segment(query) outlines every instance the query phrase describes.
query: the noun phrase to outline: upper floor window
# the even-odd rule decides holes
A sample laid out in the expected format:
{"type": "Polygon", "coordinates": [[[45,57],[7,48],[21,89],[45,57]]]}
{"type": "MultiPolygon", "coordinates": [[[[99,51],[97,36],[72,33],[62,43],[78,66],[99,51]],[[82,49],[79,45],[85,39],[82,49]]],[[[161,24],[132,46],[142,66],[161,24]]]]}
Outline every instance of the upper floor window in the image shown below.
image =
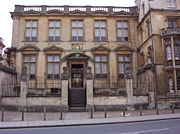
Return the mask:
{"type": "Polygon", "coordinates": [[[174,55],[175,59],[180,59],[180,40],[178,39],[174,39],[174,55]]]}
{"type": "Polygon", "coordinates": [[[125,78],[126,68],[129,67],[130,67],[130,56],[128,55],[119,55],[118,58],[118,67],[119,73],[118,71],[119,76],[118,74],[119,79],[124,79],[125,78]]]}
{"type": "Polygon", "coordinates": [[[35,79],[36,67],[36,56],[34,55],[24,55],[24,59],[23,63],[24,61],[23,66],[26,67],[27,71],[28,76],[29,74],[30,79],[35,79]]]}
{"type": "Polygon", "coordinates": [[[95,23],[95,41],[106,41],[106,21],[102,20],[96,20],[95,23]]]}
{"type": "Polygon", "coordinates": [[[25,36],[25,40],[28,41],[36,41],[37,39],[37,20],[27,20],[26,23],[25,36]]]}
{"type": "Polygon", "coordinates": [[[60,77],[60,56],[56,55],[48,55],[47,58],[47,79],[59,79],[60,77]]]}
{"type": "Polygon", "coordinates": [[[81,20],[73,20],[72,23],[72,41],[82,41],[83,39],[83,21],[81,20]]]}
{"type": "Polygon", "coordinates": [[[123,21],[117,21],[117,40],[120,41],[128,41],[128,21],[121,20],[123,21]]]}
{"type": "Polygon", "coordinates": [[[171,60],[172,58],[172,54],[171,45],[171,41],[169,40],[165,40],[166,52],[166,54],[167,60],[171,60]]]}
{"type": "Polygon", "coordinates": [[[108,76],[108,66],[107,55],[95,55],[95,77],[98,78],[107,78],[108,76]]]}
{"type": "Polygon", "coordinates": [[[50,41],[59,41],[60,39],[60,21],[58,20],[50,20],[49,23],[49,38],[48,36],[49,40],[50,41]]]}
{"type": "Polygon", "coordinates": [[[61,78],[58,76],[60,76],[59,72],[60,74],[60,57],[57,55],[48,55],[47,58],[47,79],[57,79],[61,78]]]}
{"type": "Polygon", "coordinates": [[[177,27],[177,21],[174,19],[169,19],[168,22],[168,27],[177,27]]]}
{"type": "Polygon", "coordinates": [[[175,0],[167,0],[167,6],[170,7],[175,7],[175,0]]]}

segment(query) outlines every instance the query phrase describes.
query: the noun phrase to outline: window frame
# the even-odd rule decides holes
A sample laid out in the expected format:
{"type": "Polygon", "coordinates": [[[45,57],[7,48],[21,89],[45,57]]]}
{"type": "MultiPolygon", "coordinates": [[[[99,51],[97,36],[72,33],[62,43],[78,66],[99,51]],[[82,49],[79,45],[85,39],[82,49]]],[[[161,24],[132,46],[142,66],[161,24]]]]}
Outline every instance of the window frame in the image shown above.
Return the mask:
{"type": "Polygon", "coordinates": [[[53,42],[57,42],[61,40],[61,20],[57,19],[52,19],[48,20],[48,41],[53,42]],[[53,29],[53,36],[50,36],[50,29],[53,29]],[[56,29],[59,29],[59,36],[56,36],[56,29]],[[54,22],[54,26],[52,27],[50,27],[50,22],[54,22]],[[59,22],[59,27],[56,27],[55,24],[57,22],[59,22]],[[57,37],[59,38],[56,38],[57,37]],[[51,38],[53,39],[50,39],[51,38]]]}
{"type": "Polygon", "coordinates": [[[117,37],[116,35],[117,41],[121,42],[125,42],[129,41],[129,21],[127,20],[117,20],[116,23],[116,27],[117,35],[116,33],[117,37]],[[121,30],[122,32],[122,37],[118,36],[118,31],[121,30]],[[127,40],[124,38],[126,38],[125,35],[125,30],[127,30],[127,40]],[[122,25],[122,27],[118,27],[118,23],[121,23],[122,25]],[[127,27],[124,27],[124,22],[128,23],[127,24],[127,27]],[[123,38],[121,40],[118,38],[123,38]]]}
{"type": "Polygon", "coordinates": [[[109,75],[108,77],[109,71],[109,56],[106,54],[95,54],[94,57],[94,69],[95,79],[108,79],[109,75]],[[102,69],[103,71],[102,64],[104,64],[105,63],[107,67],[106,70],[107,71],[104,75],[103,73],[102,69]],[[96,64],[99,63],[100,65],[100,69],[99,67],[100,71],[99,69],[100,73],[98,74],[99,73],[95,73],[97,72],[96,68],[96,64]],[[96,61],[96,56],[100,56],[100,61],[96,61]],[[106,57],[106,61],[103,61],[102,58],[104,55],[106,57]]]}
{"type": "Polygon", "coordinates": [[[60,76],[61,72],[60,74],[61,70],[60,72],[61,62],[61,56],[58,54],[46,54],[46,76],[47,80],[59,80],[60,78],[60,76]],[[55,64],[56,63],[60,64],[59,65],[59,71],[57,78],[55,75],[56,75],[58,74],[55,74],[54,70],[55,64]],[[52,73],[50,74],[48,74],[48,63],[51,63],[52,65],[52,73]],[[52,56],[53,58],[53,60],[52,61],[48,61],[48,56],[52,56]],[[59,58],[59,61],[55,61],[54,58],[56,56],[60,57],[59,58]],[[51,75],[50,77],[48,76],[51,75]]]}
{"type": "Polygon", "coordinates": [[[130,67],[132,67],[131,60],[132,62],[131,56],[132,58],[131,54],[117,54],[117,68],[118,74],[117,72],[118,76],[118,80],[124,80],[125,79],[126,69],[127,65],[129,64],[130,67]],[[122,75],[120,72],[120,64],[123,64],[123,68],[124,72],[122,75]],[[123,57],[123,61],[119,61],[119,58],[120,56],[123,57]],[[129,57],[129,61],[127,61],[126,62],[125,57],[129,57]]]}
{"type": "Polygon", "coordinates": [[[167,0],[167,7],[170,8],[175,8],[176,6],[176,0],[167,0]]]}
{"type": "Polygon", "coordinates": [[[107,20],[94,20],[94,41],[100,42],[104,42],[107,41],[107,20]],[[99,36],[96,36],[96,30],[99,30],[99,36]],[[96,27],[96,22],[99,22],[100,23],[99,27],[96,27]],[[105,36],[102,36],[102,30],[106,31],[105,32],[105,36]],[[103,27],[101,26],[102,22],[105,22],[105,27],[103,27]]]}
{"type": "Polygon", "coordinates": [[[36,42],[38,37],[38,21],[37,19],[33,19],[29,20],[25,20],[25,32],[24,37],[25,41],[30,42],[36,42]],[[31,35],[34,34],[32,32],[35,28],[36,31],[36,36],[35,37],[31,35]],[[30,31],[30,36],[26,36],[28,28],[30,31]],[[37,22],[36,27],[33,27],[33,22],[36,22],[36,24],[37,22]],[[27,26],[27,22],[30,22],[30,27],[27,26]]]}
{"type": "MultiPolygon", "coordinates": [[[[29,73],[27,72],[28,76],[29,75],[29,79],[32,80],[36,79],[36,75],[37,69],[36,71],[37,67],[37,55],[35,54],[23,54],[23,69],[24,69],[25,65],[25,63],[28,64],[29,68],[29,73]],[[31,64],[34,63],[35,65],[35,69],[34,72],[36,73],[32,74],[30,73],[31,71],[31,64]],[[30,58],[34,56],[35,57],[35,61],[30,61],[30,58]],[[28,61],[25,61],[25,56],[29,57],[28,58],[28,61]]],[[[28,67],[27,70],[28,71],[28,67]]],[[[24,71],[24,70],[23,70],[23,71],[24,71]]]]}
{"type": "Polygon", "coordinates": [[[80,19],[74,20],[75,19],[71,20],[71,40],[74,41],[83,41],[84,39],[84,20],[78,20],[80,19]],[[79,36],[79,32],[77,31],[82,30],[82,36],[83,37],[79,36]],[[74,29],[76,32],[76,36],[73,36],[72,32],[73,32],[74,29]],[[73,21],[75,21],[77,25],[75,26],[77,27],[73,27],[73,21]],[[82,27],[80,27],[78,26],[79,22],[82,22],[82,27]],[[73,38],[76,37],[76,39],[73,38]]]}

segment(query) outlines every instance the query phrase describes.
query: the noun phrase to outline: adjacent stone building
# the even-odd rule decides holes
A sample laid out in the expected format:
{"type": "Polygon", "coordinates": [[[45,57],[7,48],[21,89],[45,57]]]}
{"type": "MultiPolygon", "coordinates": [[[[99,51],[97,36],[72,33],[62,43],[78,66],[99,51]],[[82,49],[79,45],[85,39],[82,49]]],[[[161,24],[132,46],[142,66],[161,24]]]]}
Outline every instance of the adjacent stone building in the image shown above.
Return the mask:
{"type": "Polygon", "coordinates": [[[21,94],[20,98],[5,98],[3,102],[6,105],[20,105],[37,106],[41,105],[62,106],[69,109],[78,108],[88,108],[92,106],[99,108],[102,106],[109,106],[113,108],[120,106],[126,106],[129,108],[134,108],[140,104],[152,108],[158,104],[162,106],[170,106],[172,102],[179,100],[180,80],[179,74],[180,45],[180,41],[179,37],[180,33],[178,25],[180,25],[180,2],[171,0],[159,2],[159,0],[150,1],[146,0],[136,0],[136,6],[132,7],[74,6],[30,6],[16,5],[14,10],[11,14],[13,21],[12,48],[9,48],[10,58],[16,68],[17,73],[21,75],[21,94]],[[10,99],[15,99],[10,103],[10,99]]]}

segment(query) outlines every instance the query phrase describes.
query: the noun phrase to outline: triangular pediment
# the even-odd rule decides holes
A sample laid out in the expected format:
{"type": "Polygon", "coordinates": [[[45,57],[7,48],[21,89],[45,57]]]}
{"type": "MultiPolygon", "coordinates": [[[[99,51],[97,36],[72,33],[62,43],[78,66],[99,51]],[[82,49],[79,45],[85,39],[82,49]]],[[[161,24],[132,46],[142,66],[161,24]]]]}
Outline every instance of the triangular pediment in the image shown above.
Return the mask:
{"type": "Polygon", "coordinates": [[[102,45],[98,45],[98,46],[92,48],[91,51],[110,51],[111,49],[107,47],[102,45]]]}
{"type": "Polygon", "coordinates": [[[95,10],[97,11],[93,11],[92,14],[92,15],[96,16],[94,15],[101,16],[108,16],[110,14],[108,12],[101,10],[95,10]]]}
{"type": "Polygon", "coordinates": [[[71,11],[70,10],[69,15],[79,15],[83,16],[88,15],[84,12],[79,10],[73,10],[75,11],[71,11]]]}
{"type": "Polygon", "coordinates": [[[22,46],[19,50],[24,51],[39,51],[40,50],[37,46],[31,45],[24,45],[26,46],[22,46]]]}
{"type": "Polygon", "coordinates": [[[26,11],[22,14],[27,15],[40,15],[40,12],[39,11],[31,10],[33,9],[26,11]]]}
{"type": "Polygon", "coordinates": [[[128,51],[132,51],[134,49],[127,44],[125,44],[117,46],[114,50],[117,51],[125,50],[128,51]]]}
{"type": "Polygon", "coordinates": [[[118,16],[125,15],[130,15],[130,13],[124,11],[120,11],[113,14],[116,15],[120,15],[118,16]]]}
{"type": "Polygon", "coordinates": [[[64,13],[62,11],[55,9],[51,10],[50,10],[46,12],[46,15],[63,15],[64,13]]]}
{"type": "Polygon", "coordinates": [[[53,46],[49,46],[45,48],[44,47],[44,51],[63,51],[63,48],[60,47],[55,45],[51,45],[53,46]]]}

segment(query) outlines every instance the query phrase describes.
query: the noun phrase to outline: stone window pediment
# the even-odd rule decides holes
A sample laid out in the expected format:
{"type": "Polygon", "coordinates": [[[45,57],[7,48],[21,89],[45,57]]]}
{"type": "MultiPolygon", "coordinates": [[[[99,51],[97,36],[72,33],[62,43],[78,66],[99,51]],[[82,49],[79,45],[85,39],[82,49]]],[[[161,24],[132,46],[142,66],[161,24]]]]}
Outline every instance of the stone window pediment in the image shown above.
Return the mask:
{"type": "Polygon", "coordinates": [[[84,12],[79,10],[73,10],[75,11],[71,11],[70,10],[69,15],[79,15],[83,16],[88,15],[84,12]]]}
{"type": "Polygon", "coordinates": [[[124,11],[120,11],[113,14],[119,16],[126,15],[130,15],[130,13],[124,11]]]}
{"type": "Polygon", "coordinates": [[[54,45],[53,46],[49,46],[45,48],[44,49],[45,52],[48,53],[57,53],[57,54],[62,52],[64,49],[58,46],[54,45]]]}
{"type": "Polygon", "coordinates": [[[45,13],[47,15],[63,15],[65,14],[61,11],[56,9],[52,9],[54,10],[50,10],[45,13]]]}
{"type": "Polygon", "coordinates": [[[25,15],[38,15],[42,14],[38,11],[32,10],[28,10],[30,11],[26,11],[22,14],[25,15]]]}
{"type": "Polygon", "coordinates": [[[97,11],[93,11],[91,14],[95,16],[108,16],[110,14],[108,12],[100,10],[95,10],[97,11]]]}
{"type": "Polygon", "coordinates": [[[37,46],[31,45],[25,45],[20,48],[18,49],[21,51],[39,51],[40,50],[37,46]]]}
{"type": "Polygon", "coordinates": [[[90,50],[94,53],[96,53],[100,52],[105,53],[110,53],[108,52],[112,50],[111,49],[105,46],[101,45],[94,47],[90,50]]]}

